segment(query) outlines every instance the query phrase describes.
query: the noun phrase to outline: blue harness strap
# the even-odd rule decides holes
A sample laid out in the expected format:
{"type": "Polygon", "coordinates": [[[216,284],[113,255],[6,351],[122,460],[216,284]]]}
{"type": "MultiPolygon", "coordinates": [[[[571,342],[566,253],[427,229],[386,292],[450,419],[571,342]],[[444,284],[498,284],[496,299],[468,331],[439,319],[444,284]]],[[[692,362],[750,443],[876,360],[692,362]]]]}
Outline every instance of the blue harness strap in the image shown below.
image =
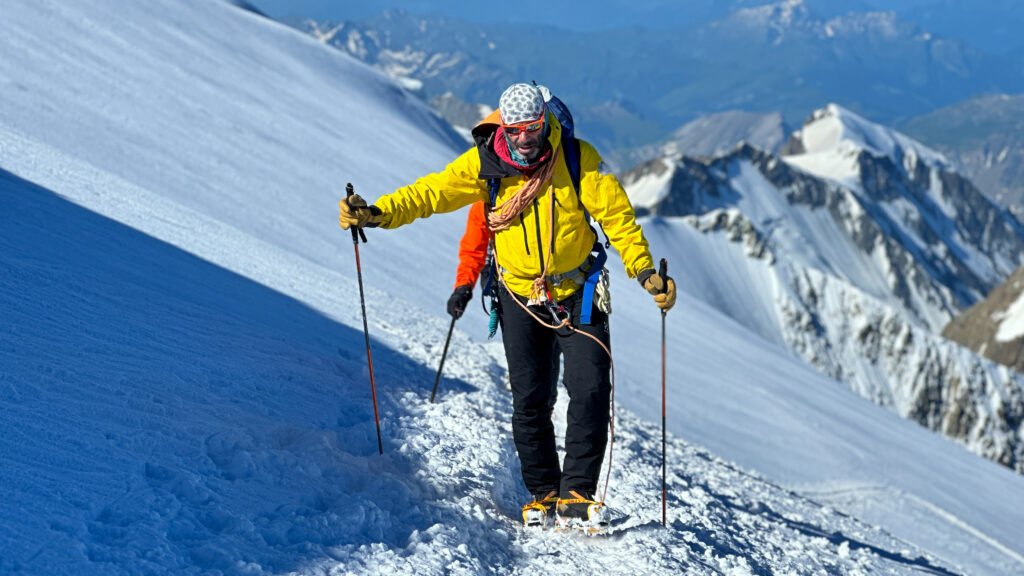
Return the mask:
{"type": "Polygon", "coordinates": [[[591,312],[593,308],[593,298],[596,286],[598,282],[605,263],[607,259],[607,254],[602,243],[598,241],[593,246],[592,253],[596,253],[596,257],[588,272],[586,280],[583,288],[583,296],[581,306],[580,323],[588,326],[591,322],[591,312]]]}

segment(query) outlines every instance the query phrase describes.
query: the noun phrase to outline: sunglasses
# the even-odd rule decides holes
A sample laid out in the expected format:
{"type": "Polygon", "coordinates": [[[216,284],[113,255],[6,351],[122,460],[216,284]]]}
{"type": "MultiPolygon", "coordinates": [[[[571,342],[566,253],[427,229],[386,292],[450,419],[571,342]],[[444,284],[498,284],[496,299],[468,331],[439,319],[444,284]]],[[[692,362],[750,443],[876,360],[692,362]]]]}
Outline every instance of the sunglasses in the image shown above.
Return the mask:
{"type": "Polygon", "coordinates": [[[544,121],[543,115],[541,118],[533,122],[526,124],[509,125],[501,124],[506,134],[513,136],[520,134],[523,131],[530,133],[534,133],[538,131],[543,127],[544,121]]]}

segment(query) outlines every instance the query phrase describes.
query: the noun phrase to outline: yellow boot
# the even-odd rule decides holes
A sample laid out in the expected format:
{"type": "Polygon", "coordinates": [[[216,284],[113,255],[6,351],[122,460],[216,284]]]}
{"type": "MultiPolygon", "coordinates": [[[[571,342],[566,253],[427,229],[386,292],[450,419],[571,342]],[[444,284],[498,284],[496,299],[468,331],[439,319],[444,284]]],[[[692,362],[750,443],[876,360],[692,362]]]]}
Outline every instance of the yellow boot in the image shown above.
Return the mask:
{"type": "Polygon", "coordinates": [[[522,511],[525,526],[529,527],[546,525],[548,517],[551,516],[558,501],[557,492],[553,490],[545,495],[534,495],[533,500],[529,503],[523,506],[522,511]]]}
{"type": "Polygon", "coordinates": [[[575,529],[581,530],[589,534],[599,534],[604,533],[608,530],[610,523],[610,515],[604,503],[594,501],[590,495],[575,491],[570,491],[570,498],[559,498],[556,505],[556,526],[562,530],[575,529]]]}

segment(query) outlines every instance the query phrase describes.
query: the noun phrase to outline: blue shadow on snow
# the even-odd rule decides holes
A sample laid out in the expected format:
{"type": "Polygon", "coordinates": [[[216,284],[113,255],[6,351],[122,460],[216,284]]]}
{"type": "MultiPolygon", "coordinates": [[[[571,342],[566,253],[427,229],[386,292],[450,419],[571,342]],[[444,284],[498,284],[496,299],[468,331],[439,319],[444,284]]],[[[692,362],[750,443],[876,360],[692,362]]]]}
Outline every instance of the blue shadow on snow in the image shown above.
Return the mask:
{"type": "MultiPolygon", "coordinates": [[[[433,371],[374,341],[372,345],[384,438],[385,457],[378,456],[362,331],[337,323],[290,297],[79,206],[0,169],[0,494],[0,573],[111,573],[246,572],[247,562],[273,572],[290,572],[331,555],[332,547],[368,544],[404,545],[412,532],[432,525],[428,514],[402,514],[402,504],[430,491],[417,478],[418,458],[398,450],[390,427],[407,408],[398,402],[410,389],[426,403],[434,378],[433,371]],[[372,503],[386,491],[392,502],[372,503]]],[[[473,388],[465,382],[446,378],[443,392],[473,388]]]]}

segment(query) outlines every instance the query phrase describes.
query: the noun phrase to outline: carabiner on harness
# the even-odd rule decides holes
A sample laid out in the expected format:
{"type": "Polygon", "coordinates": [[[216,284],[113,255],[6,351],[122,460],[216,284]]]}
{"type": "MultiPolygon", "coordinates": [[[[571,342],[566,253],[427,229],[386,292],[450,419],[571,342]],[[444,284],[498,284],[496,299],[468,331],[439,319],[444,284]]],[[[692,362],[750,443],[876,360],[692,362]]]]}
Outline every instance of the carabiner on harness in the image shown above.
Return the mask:
{"type": "Polygon", "coordinates": [[[570,336],[575,330],[572,324],[570,311],[560,304],[556,303],[553,299],[549,298],[543,301],[543,305],[552,319],[553,323],[557,326],[556,333],[560,336],[570,336]]]}
{"type": "Polygon", "coordinates": [[[547,299],[542,302],[544,306],[552,318],[554,324],[559,325],[570,320],[570,315],[566,308],[556,303],[551,299],[547,299]]]}

